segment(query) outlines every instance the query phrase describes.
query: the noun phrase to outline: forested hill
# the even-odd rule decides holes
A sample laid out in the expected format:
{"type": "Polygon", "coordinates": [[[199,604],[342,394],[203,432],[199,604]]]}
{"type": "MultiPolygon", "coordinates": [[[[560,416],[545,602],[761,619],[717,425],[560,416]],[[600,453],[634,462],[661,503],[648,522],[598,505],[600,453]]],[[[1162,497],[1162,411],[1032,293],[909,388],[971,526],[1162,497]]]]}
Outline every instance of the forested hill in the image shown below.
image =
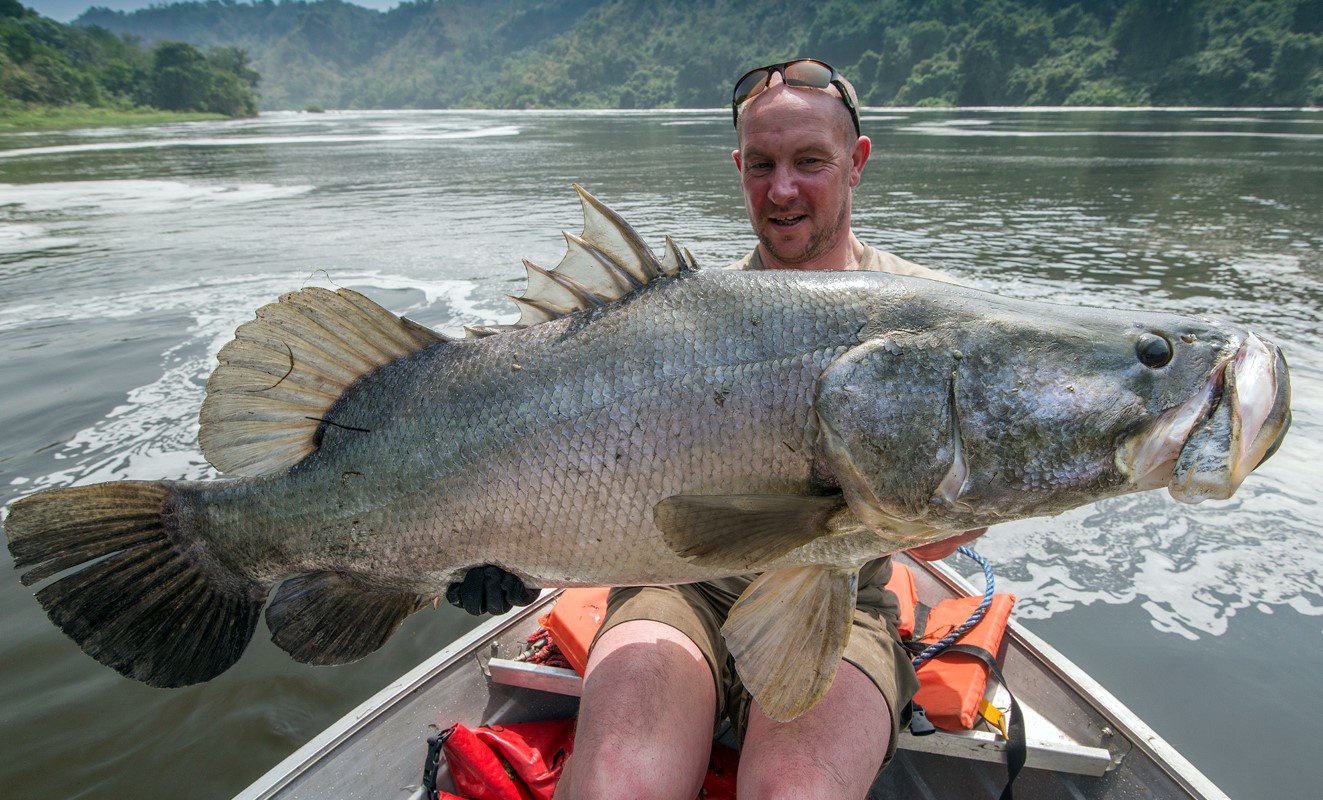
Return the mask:
{"type": "Polygon", "coordinates": [[[261,77],[249,67],[247,54],[234,47],[215,47],[205,54],[188,42],[161,41],[148,48],[99,28],[74,28],[47,18],[13,0],[0,0],[0,118],[11,124],[17,115],[38,110],[95,109],[133,115],[157,111],[251,116],[257,113],[255,88],[261,77]]]}
{"type": "Polygon", "coordinates": [[[548,107],[717,107],[727,102],[730,83],[749,67],[806,54],[831,62],[853,79],[865,105],[1164,105],[1295,106],[1323,104],[1323,0],[790,0],[417,0],[380,13],[335,0],[239,3],[231,0],[160,5],[131,13],[92,8],[74,23],[153,40],[182,40],[202,47],[231,46],[246,49],[262,78],[262,107],[300,108],[313,104],[341,108],[548,107]]]}

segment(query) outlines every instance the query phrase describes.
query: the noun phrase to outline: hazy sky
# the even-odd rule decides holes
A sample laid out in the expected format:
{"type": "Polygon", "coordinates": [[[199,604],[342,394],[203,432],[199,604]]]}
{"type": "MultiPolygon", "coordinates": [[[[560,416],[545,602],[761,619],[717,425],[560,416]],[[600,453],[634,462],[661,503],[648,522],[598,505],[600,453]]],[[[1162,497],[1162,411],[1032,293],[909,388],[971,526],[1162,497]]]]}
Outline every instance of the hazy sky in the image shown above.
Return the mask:
{"type": "MultiPolygon", "coordinates": [[[[157,4],[169,4],[170,0],[18,0],[25,6],[33,9],[45,16],[61,22],[70,22],[89,8],[95,6],[118,10],[129,11],[157,4]]],[[[385,10],[400,4],[401,0],[346,0],[362,7],[385,10]]]]}

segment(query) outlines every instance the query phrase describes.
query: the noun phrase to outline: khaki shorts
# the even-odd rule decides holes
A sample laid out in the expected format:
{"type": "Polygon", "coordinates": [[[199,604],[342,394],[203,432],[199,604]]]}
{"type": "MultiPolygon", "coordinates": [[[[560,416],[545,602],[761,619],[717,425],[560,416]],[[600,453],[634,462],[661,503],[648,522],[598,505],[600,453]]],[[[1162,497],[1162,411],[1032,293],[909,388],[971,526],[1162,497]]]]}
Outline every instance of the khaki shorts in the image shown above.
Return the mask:
{"type": "MultiPolygon", "coordinates": [[[[596,636],[623,622],[642,619],[661,622],[675,628],[692,640],[703,653],[713,674],[717,693],[718,725],[723,718],[730,720],[737,740],[742,743],[752,699],[741,683],[719,629],[733,601],[732,592],[711,589],[709,584],[687,584],[678,586],[617,588],[610,591],[605,619],[596,636]]],[[[898,735],[910,700],[918,688],[918,681],[895,627],[895,621],[886,611],[861,604],[857,606],[851,635],[843,658],[858,668],[873,681],[884,697],[891,712],[892,733],[884,764],[890,761],[896,749],[898,735]]]]}

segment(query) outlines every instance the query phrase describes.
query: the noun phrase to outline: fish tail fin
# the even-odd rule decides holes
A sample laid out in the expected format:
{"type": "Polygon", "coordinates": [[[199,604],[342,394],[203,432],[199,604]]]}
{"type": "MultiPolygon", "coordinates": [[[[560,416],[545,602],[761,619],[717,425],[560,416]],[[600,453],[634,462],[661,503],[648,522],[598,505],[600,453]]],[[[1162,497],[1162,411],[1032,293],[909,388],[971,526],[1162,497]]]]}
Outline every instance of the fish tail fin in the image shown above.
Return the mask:
{"type": "Polygon", "coordinates": [[[13,503],[4,525],[9,549],[17,568],[29,568],[20,581],[29,586],[66,569],[79,568],[35,593],[51,620],[92,657],[128,677],[159,687],[179,687],[209,680],[236,662],[252,637],[268,589],[208,556],[192,533],[176,486],[166,482],[117,482],[41,492],[13,503]]]}

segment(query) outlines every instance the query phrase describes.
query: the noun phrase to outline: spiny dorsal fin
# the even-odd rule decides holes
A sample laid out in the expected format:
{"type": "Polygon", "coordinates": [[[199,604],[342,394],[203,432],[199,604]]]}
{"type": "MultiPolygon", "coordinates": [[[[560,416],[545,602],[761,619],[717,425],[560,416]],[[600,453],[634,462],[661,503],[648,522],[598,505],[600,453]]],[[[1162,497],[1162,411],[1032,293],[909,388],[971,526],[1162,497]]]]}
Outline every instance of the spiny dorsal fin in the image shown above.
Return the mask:
{"type": "Polygon", "coordinates": [[[314,452],[314,437],[322,418],[350,384],[371,371],[447,337],[395,315],[357,292],[343,288],[335,292],[316,287],[290,293],[257,311],[255,320],[239,326],[233,340],[218,352],[219,366],[211,375],[200,417],[199,443],[207,461],[225,473],[247,476],[270,474],[289,468],[314,452]]]}
{"type": "MultiPolygon", "coordinates": [[[[575,189],[580,194],[585,219],[582,237],[566,232],[567,252],[554,270],[546,270],[526,260],[528,287],[522,296],[510,298],[520,307],[521,315],[516,327],[526,327],[616,300],[664,276],[672,275],[695,266],[691,255],[680,251],[668,237],[664,259],[658,260],[634,229],[620,216],[576,184],[575,189]]],[[[473,335],[487,335],[493,331],[477,330],[473,335]]]]}

